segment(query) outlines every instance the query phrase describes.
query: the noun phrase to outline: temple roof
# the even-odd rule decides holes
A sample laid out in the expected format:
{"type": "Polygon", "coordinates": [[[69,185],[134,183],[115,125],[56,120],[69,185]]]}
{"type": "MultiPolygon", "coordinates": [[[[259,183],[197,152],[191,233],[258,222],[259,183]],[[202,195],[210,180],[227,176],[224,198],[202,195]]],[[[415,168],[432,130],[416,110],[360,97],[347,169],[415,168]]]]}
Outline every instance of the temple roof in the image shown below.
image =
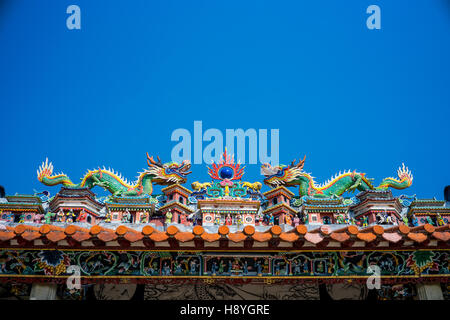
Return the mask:
{"type": "Polygon", "coordinates": [[[0,210],[4,209],[8,210],[31,211],[35,211],[41,213],[45,213],[44,205],[41,200],[38,196],[30,195],[12,195],[14,196],[7,195],[0,203],[0,210]]]}
{"type": "Polygon", "coordinates": [[[136,229],[131,226],[106,224],[90,226],[83,224],[52,225],[28,224],[12,224],[6,225],[0,225],[0,243],[2,247],[65,248],[81,248],[85,249],[96,248],[121,249],[132,247],[136,250],[143,249],[200,249],[204,250],[233,249],[259,250],[263,249],[294,250],[324,249],[331,250],[388,248],[400,249],[437,248],[442,249],[450,247],[450,225],[435,227],[429,224],[411,228],[404,225],[392,226],[374,225],[362,228],[352,225],[324,225],[320,226],[300,225],[294,228],[283,228],[279,226],[271,226],[262,231],[252,226],[246,226],[241,231],[231,232],[229,227],[225,226],[218,227],[217,232],[208,232],[208,227],[196,226],[191,229],[185,229],[180,226],[170,225],[165,232],[148,224],[136,229]]]}
{"type": "Polygon", "coordinates": [[[20,203],[42,203],[42,202],[41,198],[35,195],[21,195],[18,194],[14,195],[6,195],[6,198],[9,203],[15,203],[13,202],[20,203]]]}
{"type": "Polygon", "coordinates": [[[415,199],[411,204],[412,207],[417,206],[415,207],[432,206],[441,206],[441,207],[445,206],[445,200],[437,200],[434,198],[432,199],[415,199]]]}

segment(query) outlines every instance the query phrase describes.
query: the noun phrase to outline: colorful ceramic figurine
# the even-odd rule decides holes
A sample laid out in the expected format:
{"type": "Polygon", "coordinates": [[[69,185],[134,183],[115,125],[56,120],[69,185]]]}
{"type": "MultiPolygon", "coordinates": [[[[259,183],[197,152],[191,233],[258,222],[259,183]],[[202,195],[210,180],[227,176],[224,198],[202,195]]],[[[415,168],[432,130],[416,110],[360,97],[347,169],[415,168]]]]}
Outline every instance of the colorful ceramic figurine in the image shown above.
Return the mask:
{"type": "Polygon", "coordinates": [[[418,226],[419,224],[418,225],[418,220],[414,214],[411,216],[411,222],[412,226],[418,226]]]}
{"type": "Polygon", "coordinates": [[[258,276],[262,276],[262,267],[260,261],[256,261],[255,265],[257,274],[258,276]]]}
{"type": "Polygon", "coordinates": [[[309,224],[308,212],[307,214],[306,212],[303,216],[303,223],[305,224],[309,224]]]}
{"type": "Polygon", "coordinates": [[[64,222],[69,223],[73,223],[74,219],[76,216],[72,209],[70,209],[68,213],[66,215],[66,221],[64,222]]]}
{"type": "Polygon", "coordinates": [[[343,224],[345,223],[344,218],[342,214],[338,214],[336,217],[336,223],[339,224],[343,224]]]}
{"type": "Polygon", "coordinates": [[[275,275],[279,275],[280,273],[280,262],[277,262],[275,265],[274,269],[274,273],[275,275]]]}
{"type": "Polygon", "coordinates": [[[255,221],[257,225],[260,225],[262,223],[264,218],[262,213],[258,213],[255,218],[255,221]]]}
{"type": "Polygon", "coordinates": [[[148,223],[149,221],[149,213],[146,211],[144,211],[141,216],[141,223],[148,223]]]}
{"type": "Polygon", "coordinates": [[[232,271],[236,272],[234,273],[239,273],[240,269],[240,264],[238,259],[235,259],[233,263],[233,266],[232,271]]]}
{"type": "Polygon", "coordinates": [[[52,217],[53,219],[56,215],[56,213],[54,213],[49,211],[49,212],[44,215],[44,221],[46,224],[50,224],[52,221],[52,217]]]}
{"type": "Polygon", "coordinates": [[[301,273],[300,270],[300,263],[296,260],[295,259],[293,263],[294,269],[294,275],[297,275],[301,273]]]}
{"type": "Polygon", "coordinates": [[[288,225],[292,225],[292,222],[291,215],[289,214],[285,216],[285,223],[288,225]]]}
{"type": "Polygon", "coordinates": [[[226,221],[225,219],[226,225],[232,225],[232,219],[230,215],[231,214],[227,214],[226,221]]]}
{"type": "Polygon", "coordinates": [[[105,220],[103,220],[107,223],[110,223],[111,221],[111,214],[109,211],[106,215],[105,220]]]}
{"type": "Polygon", "coordinates": [[[376,214],[377,219],[377,223],[380,224],[391,224],[393,223],[393,219],[386,213],[388,212],[380,212],[376,214]]]}
{"type": "Polygon", "coordinates": [[[164,262],[162,273],[167,276],[171,275],[171,271],[170,266],[166,263],[168,262],[164,262]]]}
{"type": "Polygon", "coordinates": [[[179,264],[176,260],[174,263],[175,270],[174,273],[177,274],[182,274],[182,266],[180,262],[179,264]]]}
{"type": "Polygon", "coordinates": [[[445,224],[445,222],[441,216],[440,213],[437,213],[437,225],[440,226],[446,225],[445,224]]]}
{"type": "Polygon", "coordinates": [[[87,216],[87,214],[85,210],[83,208],[76,219],[77,222],[86,222],[87,216]]]}
{"type": "Polygon", "coordinates": [[[408,226],[408,217],[405,215],[403,215],[402,218],[403,224],[407,226],[408,226]]]}
{"type": "Polygon", "coordinates": [[[128,207],[125,212],[122,216],[121,222],[123,223],[127,223],[131,222],[131,215],[128,209],[128,207]]]}
{"type": "Polygon", "coordinates": [[[274,217],[271,215],[269,219],[269,225],[273,226],[274,224],[274,217]]]}
{"type": "Polygon", "coordinates": [[[22,213],[19,218],[19,223],[24,223],[25,219],[25,215],[26,214],[22,213]]]}
{"type": "Polygon", "coordinates": [[[294,222],[294,227],[298,226],[300,222],[300,220],[298,216],[299,215],[296,215],[293,220],[294,222]]]}
{"type": "Polygon", "coordinates": [[[434,225],[434,223],[430,216],[427,216],[426,219],[427,223],[433,225],[434,225]]]}
{"type": "Polygon", "coordinates": [[[237,224],[238,226],[242,225],[242,217],[239,213],[237,216],[237,224]]]}
{"type": "Polygon", "coordinates": [[[180,223],[182,224],[186,224],[187,219],[185,214],[181,214],[180,217],[180,223]]]}
{"type": "Polygon", "coordinates": [[[212,275],[216,275],[217,269],[217,263],[218,262],[214,261],[212,263],[211,269],[211,273],[212,275]]]}
{"type": "Polygon", "coordinates": [[[57,218],[56,221],[59,222],[64,222],[65,216],[65,215],[62,209],[60,209],[57,214],[57,218]]]}
{"type": "Polygon", "coordinates": [[[36,214],[34,217],[33,221],[35,222],[33,223],[36,223],[40,224],[41,223],[43,218],[44,218],[44,215],[42,214],[36,214]]]}
{"type": "Polygon", "coordinates": [[[265,215],[264,213],[263,220],[263,224],[264,222],[267,226],[270,222],[270,216],[267,212],[265,215]]]}
{"type": "Polygon", "coordinates": [[[362,222],[363,220],[362,225],[364,227],[365,227],[369,225],[368,217],[366,216],[364,216],[362,222]]]}
{"type": "Polygon", "coordinates": [[[197,265],[195,261],[193,260],[191,260],[190,265],[190,272],[191,274],[195,274],[196,272],[196,267],[197,265]]]}
{"type": "Polygon", "coordinates": [[[171,223],[172,222],[172,218],[173,216],[172,212],[170,210],[166,213],[165,218],[165,223],[166,225],[171,223]]]}
{"type": "Polygon", "coordinates": [[[243,270],[243,274],[246,275],[247,275],[248,271],[248,264],[246,260],[244,261],[243,270]]]}
{"type": "Polygon", "coordinates": [[[224,272],[224,266],[225,268],[224,261],[222,260],[220,260],[218,272],[219,274],[223,274],[224,272]]]}
{"type": "Polygon", "coordinates": [[[215,225],[220,225],[221,223],[221,217],[219,213],[215,215],[215,222],[214,220],[215,225]]]}

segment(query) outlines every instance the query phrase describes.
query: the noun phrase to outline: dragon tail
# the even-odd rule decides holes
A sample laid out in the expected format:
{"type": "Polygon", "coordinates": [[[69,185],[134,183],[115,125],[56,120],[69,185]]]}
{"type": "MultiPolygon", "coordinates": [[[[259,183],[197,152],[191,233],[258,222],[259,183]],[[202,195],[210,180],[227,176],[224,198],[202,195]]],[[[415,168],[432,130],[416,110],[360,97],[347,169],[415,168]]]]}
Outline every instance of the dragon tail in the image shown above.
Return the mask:
{"type": "Polygon", "coordinates": [[[51,162],[49,164],[48,159],[46,157],[46,161],[42,163],[42,164],[37,171],[37,176],[39,181],[48,186],[53,186],[58,184],[62,184],[65,186],[75,186],[69,178],[68,176],[62,173],[57,174],[53,175],[53,166],[51,162]]]}
{"type": "Polygon", "coordinates": [[[397,172],[398,174],[398,178],[400,179],[397,179],[390,177],[384,179],[376,189],[386,189],[390,187],[397,189],[404,189],[412,185],[413,177],[413,176],[410,170],[403,164],[402,163],[402,167],[399,168],[397,172]]]}

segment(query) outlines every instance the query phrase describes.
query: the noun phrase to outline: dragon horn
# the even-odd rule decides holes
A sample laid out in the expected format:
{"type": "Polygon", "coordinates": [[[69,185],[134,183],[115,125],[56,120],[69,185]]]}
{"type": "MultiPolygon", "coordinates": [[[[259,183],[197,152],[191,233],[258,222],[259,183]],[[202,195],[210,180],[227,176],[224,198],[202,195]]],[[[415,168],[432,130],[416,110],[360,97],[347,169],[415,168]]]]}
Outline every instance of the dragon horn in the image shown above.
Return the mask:
{"type": "Polygon", "coordinates": [[[306,154],[303,159],[304,160],[299,160],[298,164],[295,166],[298,167],[299,169],[303,169],[305,160],[306,158],[306,154]]]}
{"type": "Polygon", "coordinates": [[[156,164],[152,157],[149,156],[148,151],[147,154],[147,160],[148,166],[151,166],[151,164],[156,164]]]}
{"type": "Polygon", "coordinates": [[[159,167],[163,167],[163,165],[159,157],[160,156],[157,156],[158,162],[155,162],[153,158],[148,155],[148,151],[147,154],[147,160],[148,158],[147,162],[150,167],[152,163],[154,165],[155,165],[159,167]]]}
{"type": "Polygon", "coordinates": [[[294,167],[295,165],[296,159],[294,159],[291,163],[291,167],[294,167]]]}

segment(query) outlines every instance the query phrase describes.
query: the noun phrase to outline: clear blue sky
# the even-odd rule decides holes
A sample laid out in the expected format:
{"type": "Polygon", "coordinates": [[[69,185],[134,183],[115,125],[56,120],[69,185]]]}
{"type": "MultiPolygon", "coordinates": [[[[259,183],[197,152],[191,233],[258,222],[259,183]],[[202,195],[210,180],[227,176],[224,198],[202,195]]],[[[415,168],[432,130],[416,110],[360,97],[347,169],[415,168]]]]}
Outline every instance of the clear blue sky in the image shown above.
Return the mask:
{"type": "MultiPolygon", "coordinates": [[[[358,169],[379,183],[385,176],[394,176],[403,161],[414,173],[413,187],[400,193],[442,198],[444,185],[450,184],[449,111],[450,101],[450,2],[445,0],[401,1],[394,0],[316,1],[172,1],[0,0],[0,131],[2,138],[0,164],[0,184],[5,186],[7,193],[32,193],[33,189],[58,191],[58,187],[48,188],[37,182],[36,169],[47,156],[53,162],[57,171],[64,171],[75,182],[89,169],[103,165],[110,166],[132,179],[146,164],[146,151],[168,162],[174,142],[169,141],[172,131],[177,128],[193,129],[193,120],[203,120],[203,128],[233,129],[237,128],[280,129],[280,163],[287,163],[306,154],[305,169],[321,181],[343,169],[358,169]],[[66,29],[66,9],[72,3],[81,7],[82,30],[66,29]],[[366,9],[371,3],[381,6],[381,30],[368,30],[366,26],[366,9]]],[[[188,182],[209,180],[205,165],[196,165],[188,182]]],[[[260,180],[259,165],[249,165],[244,179],[251,181],[260,180]]]]}

